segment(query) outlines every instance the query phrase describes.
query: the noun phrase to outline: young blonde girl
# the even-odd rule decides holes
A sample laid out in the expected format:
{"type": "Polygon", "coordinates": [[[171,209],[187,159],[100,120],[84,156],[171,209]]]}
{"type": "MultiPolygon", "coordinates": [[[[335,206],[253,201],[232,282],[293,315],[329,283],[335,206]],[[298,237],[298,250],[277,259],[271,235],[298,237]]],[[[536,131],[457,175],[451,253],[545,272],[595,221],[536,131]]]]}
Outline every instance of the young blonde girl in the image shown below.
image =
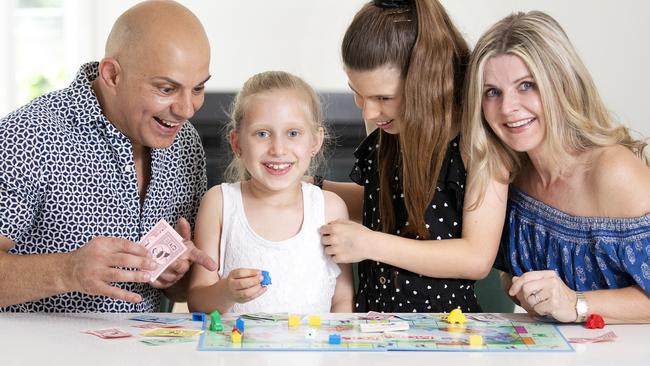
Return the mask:
{"type": "Polygon", "coordinates": [[[323,156],[320,152],[324,137],[319,98],[312,88],[301,79],[286,72],[265,72],[254,76],[246,82],[234,102],[228,134],[234,157],[226,173],[230,182],[211,188],[203,198],[197,218],[195,243],[219,264],[218,273],[195,267],[192,273],[189,296],[189,307],[194,311],[247,312],[281,312],[304,313],[352,312],[353,290],[350,265],[337,265],[323,252],[318,231],[320,226],[333,220],[348,218],[346,206],[338,196],[310,184],[301,182],[301,177],[323,156]],[[262,270],[268,271],[273,284],[262,286],[262,270]]]}

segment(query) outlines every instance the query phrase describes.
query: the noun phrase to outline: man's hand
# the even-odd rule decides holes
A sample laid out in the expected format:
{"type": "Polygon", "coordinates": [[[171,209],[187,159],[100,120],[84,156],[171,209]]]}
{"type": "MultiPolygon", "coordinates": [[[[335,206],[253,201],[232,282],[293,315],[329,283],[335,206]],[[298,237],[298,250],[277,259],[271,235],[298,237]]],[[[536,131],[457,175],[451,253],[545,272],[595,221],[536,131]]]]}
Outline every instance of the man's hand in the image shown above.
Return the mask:
{"type": "Polygon", "coordinates": [[[217,265],[214,260],[194,245],[191,239],[191,229],[189,223],[185,218],[181,217],[178,221],[175,228],[178,233],[183,239],[183,243],[187,246],[188,250],[180,257],[168,266],[152,284],[153,287],[161,289],[169,288],[181,279],[187,272],[192,264],[196,263],[211,271],[217,270],[217,265]]]}
{"type": "Polygon", "coordinates": [[[145,283],[150,281],[150,273],[144,272],[155,269],[155,264],[148,251],[144,247],[130,241],[120,238],[99,236],[94,238],[79,249],[70,253],[68,257],[66,282],[71,290],[93,295],[101,295],[133,303],[142,301],[141,295],[121,289],[112,285],[111,282],[134,282],[145,283]]]}

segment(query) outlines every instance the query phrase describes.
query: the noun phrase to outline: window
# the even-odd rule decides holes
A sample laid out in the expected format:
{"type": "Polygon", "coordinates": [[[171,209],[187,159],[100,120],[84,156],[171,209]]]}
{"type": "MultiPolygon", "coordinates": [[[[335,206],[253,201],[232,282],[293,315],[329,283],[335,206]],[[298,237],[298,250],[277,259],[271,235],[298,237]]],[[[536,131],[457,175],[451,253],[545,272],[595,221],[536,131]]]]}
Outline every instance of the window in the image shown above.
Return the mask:
{"type": "Polygon", "coordinates": [[[90,47],[83,47],[90,43],[90,22],[78,20],[87,18],[91,7],[87,1],[69,0],[15,0],[1,2],[0,11],[3,15],[0,21],[0,49],[6,50],[4,60],[0,60],[0,84],[4,90],[0,92],[0,118],[12,110],[47,92],[64,87],[70,83],[81,63],[90,60],[89,58],[79,62],[79,57],[90,47]]]}
{"type": "Polygon", "coordinates": [[[15,68],[15,96],[17,105],[22,105],[45,93],[63,86],[70,76],[65,74],[64,59],[65,46],[64,41],[64,17],[63,0],[17,0],[14,12],[14,25],[13,29],[15,68]]]}

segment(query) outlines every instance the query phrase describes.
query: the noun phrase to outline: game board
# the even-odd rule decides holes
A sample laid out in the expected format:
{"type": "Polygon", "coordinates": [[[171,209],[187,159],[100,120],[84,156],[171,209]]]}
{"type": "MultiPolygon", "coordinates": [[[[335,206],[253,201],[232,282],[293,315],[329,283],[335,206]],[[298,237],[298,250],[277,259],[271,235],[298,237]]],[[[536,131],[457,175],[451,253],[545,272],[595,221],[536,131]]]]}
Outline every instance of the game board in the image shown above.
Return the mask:
{"type": "Polygon", "coordinates": [[[478,352],[503,351],[510,352],[535,351],[572,352],[573,349],[553,324],[529,321],[514,321],[498,316],[491,316],[467,314],[467,321],[463,324],[447,324],[445,314],[419,314],[417,319],[411,314],[402,314],[410,326],[409,330],[380,333],[361,333],[359,324],[387,322],[383,320],[363,320],[358,318],[364,314],[325,314],[319,327],[309,327],[306,315],[298,326],[289,327],[286,320],[273,320],[245,319],[245,329],[241,343],[232,343],[230,335],[237,316],[226,313],[223,317],[223,332],[209,332],[209,318],[203,325],[204,332],[199,339],[198,350],[203,351],[461,351],[478,352]],[[469,347],[469,335],[482,335],[484,345],[469,347]],[[329,334],[341,334],[341,344],[328,344],[329,334]],[[305,337],[309,328],[315,328],[317,332],[314,338],[305,337]]]}

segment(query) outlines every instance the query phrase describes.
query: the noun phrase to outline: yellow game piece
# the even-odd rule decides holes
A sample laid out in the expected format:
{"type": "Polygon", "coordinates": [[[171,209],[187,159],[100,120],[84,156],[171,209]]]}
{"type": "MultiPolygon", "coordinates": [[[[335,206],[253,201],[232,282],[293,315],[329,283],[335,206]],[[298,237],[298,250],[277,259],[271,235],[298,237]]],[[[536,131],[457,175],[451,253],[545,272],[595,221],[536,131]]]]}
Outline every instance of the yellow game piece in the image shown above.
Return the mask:
{"type": "Polygon", "coordinates": [[[309,325],[312,326],[320,326],[321,324],[321,320],[320,316],[316,315],[312,315],[310,316],[309,317],[309,325]]]}
{"type": "Polygon", "coordinates": [[[234,343],[241,343],[242,341],[242,334],[237,330],[233,330],[231,333],[231,342],[234,343]]]}
{"type": "Polygon", "coordinates": [[[301,318],[299,315],[289,315],[288,320],[288,326],[291,327],[297,326],[300,324],[301,318]]]}
{"type": "Polygon", "coordinates": [[[466,317],[458,307],[450,312],[447,318],[447,322],[450,324],[459,324],[463,325],[466,320],[466,317]]]}
{"type": "Polygon", "coordinates": [[[470,347],[479,347],[483,346],[483,337],[480,335],[470,335],[469,339],[469,343],[470,347]]]}

